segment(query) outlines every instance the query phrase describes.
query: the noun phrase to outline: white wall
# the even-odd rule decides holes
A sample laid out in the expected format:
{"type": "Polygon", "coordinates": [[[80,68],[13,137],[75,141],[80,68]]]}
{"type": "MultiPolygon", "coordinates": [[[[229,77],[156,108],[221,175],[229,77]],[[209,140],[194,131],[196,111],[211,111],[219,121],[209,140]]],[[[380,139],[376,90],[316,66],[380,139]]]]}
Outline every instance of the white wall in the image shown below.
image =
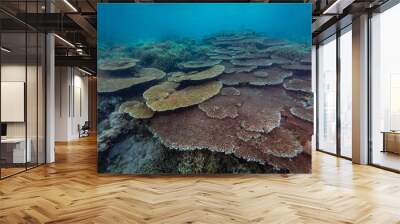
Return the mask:
{"type": "Polygon", "coordinates": [[[3,64],[1,67],[2,81],[20,81],[25,82],[25,73],[26,75],[25,68],[25,64],[22,65],[18,64],[3,64]]]}
{"type": "Polygon", "coordinates": [[[55,100],[55,141],[67,141],[79,138],[78,125],[83,125],[85,121],[88,121],[88,78],[76,68],[68,67],[56,67],[55,100]]]}
{"type": "MultiPolygon", "coordinates": [[[[5,64],[1,66],[1,81],[16,81],[25,82],[26,69],[25,64],[21,65],[22,64],[5,64]]],[[[7,123],[7,136],[10,137],[25,137],[25,122],[10,122],[12,123],[7,123]]],[[[6,110],[6,108],[1,108],[2,110],[6,110]]]]}
{"type": "MultiPolygon", "coordinates": [[[[36,131],[36,123],[37,119],[36,110],[37,105],[36,90],[36,84],[37,80],[32,77],[33,73],[36,78],[36,66],[29,66],[25,67],[25,64],[21,65],[22,64],[5,64],[1,66],[1,75],[2,73],[1,81],[11,81],[26,82],[25,78],[26,74],[26,70],[27,68],[28,76],[27,101],[27,111],[28,125],[28,129],[31,127],[36,131]]],[[[25,122],[8,122],[7,132],[9,137],[25,137],[25,122]]],[[[2,110],[6,110],[8,108],[2,108],[2,110]]],[[[28,131],[28,137],[30,132],[28,131]]]]}
{"type": "Polygon", "coordinates": [[[79,75],[74,74],[74,84],[73,82],[74,88],[74,93],[73,91],[74,96],[72,96],[74,100],[74,107],[72,108],[72,112],[73,118],[71,121],[72,128],[71,132],[72,136],[77,137],[78,137],[79,133],[77,128],[78,124],[83,125],[85,121],[88,121],[88,77],[86,76],[82,76],[82,73],[79,73],[79,75]]]}
{"type": "Polygon", "coordinates": [[[69,99],[68,90],[70,82],[69,68],[65,67],[56,67],[55,70],[55,141],[68,141],[69,126],[68,122],[69,112],[69,105],[68,103],[69,99]]]}

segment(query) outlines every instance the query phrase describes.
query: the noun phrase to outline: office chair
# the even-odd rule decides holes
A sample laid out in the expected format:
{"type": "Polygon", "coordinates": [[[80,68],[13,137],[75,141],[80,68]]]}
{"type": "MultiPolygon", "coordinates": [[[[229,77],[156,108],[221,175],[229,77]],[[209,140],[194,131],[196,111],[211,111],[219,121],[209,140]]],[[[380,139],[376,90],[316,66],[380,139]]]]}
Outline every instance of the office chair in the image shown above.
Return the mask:
{"type": "Polygon", "coordinates": [[[84,137],[90,136],[89,135],[89,130],[90,128],[89,121],[85,121],[85,123],[80,127],[79,123],[78,126],[79,138],[84,137]]]}

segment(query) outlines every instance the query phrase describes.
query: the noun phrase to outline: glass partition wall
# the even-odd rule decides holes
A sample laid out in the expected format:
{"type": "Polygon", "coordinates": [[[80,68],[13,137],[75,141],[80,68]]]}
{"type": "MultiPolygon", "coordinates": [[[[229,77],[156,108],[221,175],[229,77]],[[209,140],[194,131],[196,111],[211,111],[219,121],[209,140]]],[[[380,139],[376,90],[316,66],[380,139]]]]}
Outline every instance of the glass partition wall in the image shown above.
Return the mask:
{"type": "Polygon", "coordinates": [[[352,68],[352,34],[350,25],[323,41],[319,43],[317,51],[317,117],[317,150],[349,159],[352,157],[352,148],[351,144],[352,140],[352,68]]]}
{"type": "MultiPolygon", "coordinates": [[[[19,22],[15,22],[12,30],[8,29],[7,24],[0,23],[0,45],[1,49],[0,66],[0,91],[1,89],[0,106],[1,135],[0,154],[0,178],[2,179],[45,163],[45,56],[45,34],[38,31],[24,23],[19,22]]],[[[0,12],[1,21],[9,16],[0,12]]],[[[14,18],[9,17],[7,21],[13,21],[14,18]]],[[[24,3],[22,1],[18,6],[23,7],[24,3]]],[[[29,9],[34,10],[34,6],[29,9]]]]}
{"type": "Polygon", "coordinates": [[[26,52],[24,48],[26,34],[22,32],[20,33],[1,33],[1,46],[3,47],[1,59],[1,108],[1,142],[0,146],[1,152],[1,173],[2,177],[11,175],[26,170],[26,159],[30,156],[26,149],[27,145],[26,140],[25,95],[26,91],[26,68],[25,64],[26,58],[26,52]],[[19,49],[18,51],[14,51],[11,49],[19,49]]]}

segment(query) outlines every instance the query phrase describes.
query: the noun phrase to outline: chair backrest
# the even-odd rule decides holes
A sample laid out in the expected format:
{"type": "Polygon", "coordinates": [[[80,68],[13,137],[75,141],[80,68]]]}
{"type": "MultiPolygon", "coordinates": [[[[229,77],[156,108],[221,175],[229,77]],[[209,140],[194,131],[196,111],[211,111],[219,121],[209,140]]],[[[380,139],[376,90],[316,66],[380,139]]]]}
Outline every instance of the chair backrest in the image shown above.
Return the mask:
{"type": "Polygon", "coordinates": [[[89,121],[85,121],[84,126],[83,124],[82,129],[89,129],[90,127],[90,125],[89,121]]]}

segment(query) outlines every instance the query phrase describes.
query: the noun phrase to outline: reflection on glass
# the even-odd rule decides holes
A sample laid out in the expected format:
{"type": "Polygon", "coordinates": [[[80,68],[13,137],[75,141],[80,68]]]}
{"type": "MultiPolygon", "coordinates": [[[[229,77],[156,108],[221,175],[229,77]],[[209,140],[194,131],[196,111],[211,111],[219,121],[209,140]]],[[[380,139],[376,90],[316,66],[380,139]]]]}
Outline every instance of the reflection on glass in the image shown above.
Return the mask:
{"type": "Polygon", "coordinates": [[[45,69],[44,71],[45,63],[45,56],[46,58],[45,49],[45,35],[40,33],[39,32],[38,39],[38,75],[37,79],[38,85],[37,87],[38,91],[38,106],[37,104],[38,110],[38,134],[37,138],[38,156],[37,155],[38,164],[42,164],[45,163],[45,69]]]}
{"type": "Polygon", "coordinates": [[[371,127],[372,139],[372,163],[393,169],[400,170],[400,132],[400,107],[399,103],[400,89],[400,64],[398,59],[398,55],[400,51],[400,43],[399,45],[400,34],[395,27],[398,27],[398,21],[400,21],[400,5],[397,5],[382,13],[374,15],[372,19],[372,53],[371,96],[371,119],[372,123],[371,127]]]}
{"type": "Polygon", "coordinates": [[[341,142],[341,155],[350,158],[352,157],[352,36],[351,27],[349,27],[350,31],[346,29],[340,38],[340,112],[341,142]]]}
{"type": "Polygon", "coordinates": [[[2,167],[1,171],[2,177],[8,176],[25,170],[26,162],[29,162],[31,158],[31,153],[29,145],[26,144],[26,131],[25,108],[26,73],[26,50],[25,45],[26,37],[25,33],[2,33],[1,38],[2,47],[6,47],[9,51],[2,51],[1,64],[1,121],[3,126],[3,130],[1,144],[1,155],[2,167]]]}
{"type": "Polygon", "coordinates": [[[318,149],[332,153],[336,153],[336,42],[335,37],[333,37],[325,43],[320,45],[318,49],[318,111],[318,116],[319,120],[318,125],[318,149]]]}
{"type": "MultiPolygon", "coordinates": [[[[21,23],[13,23],[13,31],[5,29],[0,23],[0,35],[1,39],[0,43],[2,48],[0,61],[1,71],[1,108],[2,140],[0,146],[0,177],[3,178],[43,163],[45,162],[45,71],[44,67],[45,63],[45,35],[29,28],[21,23]]],[[[13,10],[21,16],[25,13],[45,13],[45,0],[37,0],[28,2],[20,1],[0,1],[0,7],[2,6],[13,10]]],[[[14,19],[0,12],[0,17],[5,21],[14,19]]]]}
{"type": "Polygon", "coordinates": [[[31,152],[30,155],[30,160],[27,164],[28,169],[37,165],[37,152],[38,148],[37,139],[37,130],[38,132],[37,123],[37,88],[37,81],[38,71],[37,64],[38,60],[37,53],[37,47],[38,37],[36,32],[28,32],[27,35],[27,71],[27,100],[26,98],[27,104],[27,141],[31,152]]]}

